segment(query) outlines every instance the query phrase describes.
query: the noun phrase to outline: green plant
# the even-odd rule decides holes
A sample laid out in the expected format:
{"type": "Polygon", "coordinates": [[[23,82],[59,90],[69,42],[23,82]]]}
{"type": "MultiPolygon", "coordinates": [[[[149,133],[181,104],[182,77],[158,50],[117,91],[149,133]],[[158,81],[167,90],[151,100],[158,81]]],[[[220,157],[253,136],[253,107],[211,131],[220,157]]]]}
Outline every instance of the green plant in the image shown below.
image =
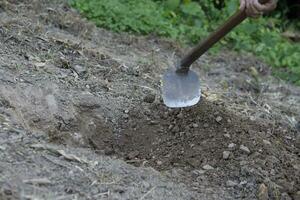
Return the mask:
{"type": "MultiPolygon", "coordinates": [[[[107,1],[103,0],[71,0],[71,5],[78,9],[81,13],[101,27],[107,28],[117,32],[124,31],[139,34],[155,34],[159,36],[167,37],[185,43],[195,43],[205,37],[226,19],[236,11],[238,5],[237,0],[228,0],[224,1],[216,0],[211,1],[207,0],[200,0],[196,1],[188,0],[111,0],[107,1]]],[[[246,20],[209,52],[216,52],[223,46],[241,52],[245,51],[250,52],[261,58],[272,66],[281,70],[276,70],[276,75],[292,82],[300,85],[300,45],[297,43],[293,43],[281,37],[281,32],[287,27],[292,26],[296,28],[299,26],[299,22],[290,24],[283,15],[287,12],[285,3],[280,3],[282,10],[274,12],[266,18],[262,18],[253,20],[246,20]]]]}

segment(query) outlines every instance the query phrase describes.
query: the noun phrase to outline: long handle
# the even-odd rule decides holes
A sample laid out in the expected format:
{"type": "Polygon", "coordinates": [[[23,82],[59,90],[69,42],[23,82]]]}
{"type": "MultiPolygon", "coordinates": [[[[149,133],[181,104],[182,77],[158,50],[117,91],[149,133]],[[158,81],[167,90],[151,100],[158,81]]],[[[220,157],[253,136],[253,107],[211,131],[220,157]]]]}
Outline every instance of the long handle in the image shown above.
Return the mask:
{"type": "MultiPolygon", "coordinates": [[[[220,27],[207,38],[198,45],[189,53],[182,59],[179,66],[178,67],[178,71],[181,72],[187,72],[189,69],[190,65],[202,55],[217,42],[221,39],[234,28],[242,22],[247,18],[247,15],[245,10],[239,10],[232,16],[220,27]]],[[[260,0],[259,2],[263,4],[264,3],[268,2],[268,0],[260,0]]]]}

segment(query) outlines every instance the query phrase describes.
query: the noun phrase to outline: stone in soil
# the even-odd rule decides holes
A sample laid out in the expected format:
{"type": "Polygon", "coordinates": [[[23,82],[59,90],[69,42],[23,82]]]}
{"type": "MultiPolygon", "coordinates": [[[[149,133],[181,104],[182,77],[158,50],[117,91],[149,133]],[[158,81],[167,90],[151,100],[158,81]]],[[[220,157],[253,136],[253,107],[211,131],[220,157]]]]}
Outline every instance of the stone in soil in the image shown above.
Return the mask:
{"type": "Polygon", "coordinates": [[[83,76],[87,71],[86,68],[80,65],[75,65],[73,68],[75,71],[79,76],[83,76]]]}
{"type": "Polygon", "coordinates": [[[271,145],[271,142],[267,140],[263,140],[263,143],[267,145],[271,145]]]}
{"type": "Polygon", "coordinates": [[[200,126],[196,123],[194,123],[193,126],[193,128],[198,128],[200,126]]]}
{"type": "Polygon", "coordinates": [[[238,183],[234,181],[229,180],[226,182],[226,186],[230,187],[234,187],[234,186],[238,185],[238,183]]]}
{"type": "Polygon", "coordinates": [[[214,168],[212,166],[208,165],[204,165],[202,168],[206,170],[213,170],[214,168]]]}
{"type": "Polygon", "coordinates": [[[216,120],[218,123],[222,121],[223,118],[220,116],[219,115],[216,119],[216,120]]]}
{"type": "Polygon", "coordinates": [[[223,154],[223,159],[227,160],[229,158],[230,154],[230,152],[228,151],[224,151],[223,154]]]}
{"type": "Polygon", "coordinates": [[[248,147],[247,147],[243,145],[241,145],[240,148],[240,150],[248,154],[250,154],[251,153],[248,147]]]}
{"type": "Polygon", "coordinates": [[[228,145],[228,148],[234,148],[236,145],[237,144],[231,143],[228,145]]]}
{"type": "Polygon", "coordinates": [[[144,97],[143,101],[147,103],[153,103],[155,100],[155,95],[153,94],[148,94],[144,97]]]}

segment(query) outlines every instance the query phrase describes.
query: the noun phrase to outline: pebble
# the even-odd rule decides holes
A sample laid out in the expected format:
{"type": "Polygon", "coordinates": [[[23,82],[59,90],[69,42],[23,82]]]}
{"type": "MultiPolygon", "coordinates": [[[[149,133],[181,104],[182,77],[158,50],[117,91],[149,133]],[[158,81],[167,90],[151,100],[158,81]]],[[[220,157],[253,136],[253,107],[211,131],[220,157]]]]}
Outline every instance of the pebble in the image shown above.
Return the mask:
{"type": "Polygon", "coordinates": [[[147,103],[153,103],[155,100],[155,95],[153,94],[148,94],[144,97],[143,101],[147,103]]]}
{"type": "Polygon", "coordinates": [[[0,146],[0,150],[5,151],[7,149],[3,146],[0,146]]]}
{"type": "Polygon", "coordinates": [[[177,118],[182,119],[183,118],[183,114],[181,113],[180,112],[177,116],[177,118]]]}
{"type": "Polygon", "coordinates": [[[228,145],[228,148],[234,148],[236,145],[237,144],[231,143],[228,145]]]}
{"type": "Polygon", "coordinates": [[[73,68],[76,72],[79,76],[80,74],[80,76],[85,74],[86,72],[86,68],[80,65],[75,65],[73,68]]]}
{"type": "Polygon", "coordinates": [[[240,151],[241,150],[246,153],[249,154],[250,154],[250,152],[249,148],[243,145],[241,145],[240,147],[240,151]]]}
{"type": "Polygon", "coordinates": [[[263,140],[263,143],[267,145],[271,145],[271,142],[267,140],[263,140]]]}
{"type": "Polygon", "coordinates": [[[157,165],[162,165],[163,163],[163,162],[159,160],[155,163],[157,163],[157,165]]]}
{"type": "Polygon", "coordinates": [[[246,185],[247,183],[247,181],[242,181],[238,184],[242,185],[246,185]]]}
{"type": "Polygon", "coordinates": [[[198,128],[200,126],[196,123],[194,123],[193,126],[193,128],[198,128]]]}
{"type": "Polygon", "coordinates": [[[224,137],[229,138],[230,138],[230,134],[224,134],[224,137]]]}
{"type": "Polygon", "coordinates": [[[202,126],[204,126],[204,128],[208,128],[210,126],[206,123],[202,126]]]}
{"type": "Polygon", "coordinates": [[[223,154],[223,159],[227,160],[229,158],[230,154],[230,152],[228,151],[224,151],[223,154]]]}
{"type": "Polygon", "coordinates": [[[292,137],[290,136],[286,136],[284,137],[288,140],[292,140],[292,137]]]}
{"type": "Polygon", "coordinates": [[[205,170],[213,170],[214,168],[212,166],[208,165],[204,165],[202,168],[205,170]]]}
{"type": "Polygon", "coordinates": [[[238,185],[238,183],[234,181],[229,180],[226,182],[226,186],[230,187],[234,187],[234,186],[238,185]]]}
{"type": "Polygon", "coordinates": [[[221,122],[223,118],[220,116],[219,116],[215,119],[217,122],[221,122]]]}
{"type": "Polygon", "coordinates": [[[193,170],[192,173],[192,175],[196,177],[205,173],[205,171],[203,170],[193,170]]]}
{"type": "Polygon", "coordinates": [[[143,181],[143,184],[144,188],[150,188],[151,186],[151,184],[145,181],[143,181]]]}
{"type": "Polygon", "coordinates": [[[128,154],[128,158],[131,160],[135,158],[139,155],[139,152],[137,151],[133,151],[128,154]]]}
{"type": "Polygon", "coordinates": [[[258,194],[257,197],[258,195],[258,200],[267,200],[269,199],[268,190],[267,186],[263,183],[261,184],[260,185],[258,190],[258,194]]]}

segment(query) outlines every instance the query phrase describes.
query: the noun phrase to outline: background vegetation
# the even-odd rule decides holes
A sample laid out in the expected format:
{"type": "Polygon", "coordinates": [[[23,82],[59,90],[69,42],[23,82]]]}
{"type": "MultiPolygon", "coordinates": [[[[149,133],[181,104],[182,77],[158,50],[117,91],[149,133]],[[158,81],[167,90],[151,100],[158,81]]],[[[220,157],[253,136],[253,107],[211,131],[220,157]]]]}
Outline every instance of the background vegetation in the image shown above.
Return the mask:
{"type": "MultiPolygon", "coordinates": [[[[131,32],[137,34],[154,34],[176,40],[189,45],[197,42],[206,36],[237,10],[239,5],[238,0],[172,0],[75,0],[71,0],[71,5],[78,9],[83,15],[94,22],[99,26],[118,32],[122,31],[131,32]]],[[[217,52],[221,46],[242,52],[250,52],[261,58],[275,68],[276,75],[299,85],[300,85],[300,44],[284,37],[282,37],[282,33],[287,30],[293,32],[300,29],[300,19],[292,20],[287,18],[288,12],[287,1],[280,1],[278,9],[271,14],[263,18],[246,20],[209,52],[217,52]]]]}

